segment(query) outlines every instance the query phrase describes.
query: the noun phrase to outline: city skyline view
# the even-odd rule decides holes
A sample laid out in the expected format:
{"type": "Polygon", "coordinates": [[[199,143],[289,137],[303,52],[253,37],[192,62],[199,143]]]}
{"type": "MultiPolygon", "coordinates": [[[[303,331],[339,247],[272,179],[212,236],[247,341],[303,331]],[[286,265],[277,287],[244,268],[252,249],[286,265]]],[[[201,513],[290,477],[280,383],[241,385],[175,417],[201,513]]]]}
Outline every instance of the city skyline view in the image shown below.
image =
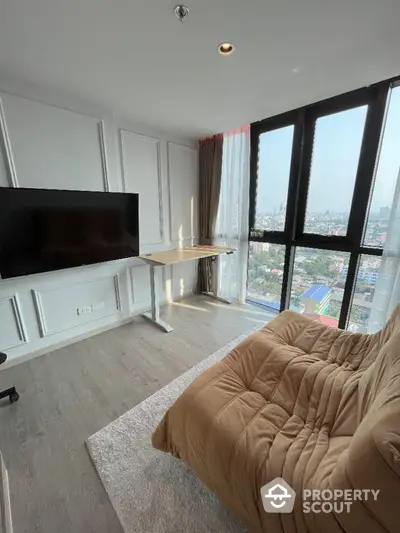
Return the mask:
{"type": "MultiPolygon", "coordinates": [[[[312,214],[324,213],[339,214],[349,214],[352,199],[360,149],[367,111],[367,105],[323,117],[317,121],[316,125],[307,209],[307,213],[312,214]]],[[[261,134],[259,149],[257,204],[257,214],[277,214],[286,208],[287,194],[294,127],[289,126],[261,134]]],[[[379,214],[380,208],[391,207],[399,172],[400,161],[398,147],[400,143],[400,86],[392,91],[382,143],[377,166],[374,188],[371,201],[371,214],[379,214]]]]}
{"type": "MultiPolygon", "coordinates": [[[[346,236],[348,229],[349,218],[368,108],[364,105],[322,117],[316,120],[304,228],[304,232],[321,236],[346,236]]],[[[331,326],[338,327],[346,282],[349,270],[350,253],[326,249],[322,247],[311,248],[295,246],[291,282],[289,307],[331,326]]],[[[255,222],[254,230],[283,231],[285,227],[287,200],[294,127],[291,125],[260,134],[255,222]]],[[[377,159],[374,185],[371,189],[370,209],[366,214],[366,227],[361,236],[363,245],[372,249],[383,249],[388,235],[390,215],[399,175],[400,157],[400,86],[392,91],[377,159]]],[[[251,301],[267,306],[276,311],[280,309],[284,276],[286,245],[266,242],[251,242],[249,249],[248,280],[248,296],[251,301]]],[[[381,256],[365,253],[359,256],[353,294],[349,308],[347,328],[352,331],[363,332],[367,331],[372,304],[380,273],[381,256]]]]}

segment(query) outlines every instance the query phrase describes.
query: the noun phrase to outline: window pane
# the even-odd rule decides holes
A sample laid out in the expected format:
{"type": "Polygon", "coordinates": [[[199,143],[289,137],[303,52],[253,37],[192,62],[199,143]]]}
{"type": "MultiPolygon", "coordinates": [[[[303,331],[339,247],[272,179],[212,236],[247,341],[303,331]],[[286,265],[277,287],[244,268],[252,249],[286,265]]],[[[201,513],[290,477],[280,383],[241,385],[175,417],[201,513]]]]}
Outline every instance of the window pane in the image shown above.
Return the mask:
{"type": "MultiPolygon", "coordinates": [[[[353,298],[350,309],[347,330],[354,332],[358,332],[362,333],[367,331],[368,324],[372,303],[382,258],[378,256],[362,255],[360,260],[353,298]]],[[[347,270],[343,269],[343,275],[347,274],[347,270]]]]}
{"type": "Polygon", "coordinates": [[[364,243],[368,246],[379,247],[383,247],[386,239],[391,206],[393,199],[400,166],[400,86],[392,90],[391,95],[378,163],[370,210],[364,239],[364,243]]]}
{"type": "Polygon", "coordinates": [[[316,122],[314,143],[304,232],[324,235],[346,235],[363,134],[367,110],[367,105],[319,118],[316,122]]]}
{"type": "Polygon", "coordinates": [[[248,279],[247,296],[248,299],[257,303],[264,304],[278,311],[280,310],[280,304],[285,254],[285,246],[266,243],[249,242],[249,249],[248,279]]]}
{"type": "Polygon", "coordinates": [[[326,325],[337,327],[340,315],[344,289],[344,284],[342,276],[343,270],[348,268],[349,253],[297,247],[295,256],[290,307],[291,309],[317,319],[326,325]]]}
{"type": "Polygon", "coordinates": [[[258,172],[257,183],[256,214],[255,229],[284,231],[288,188],[290,169],[294,127],[293,125],[261,134],[259,140],[258,172]]]}

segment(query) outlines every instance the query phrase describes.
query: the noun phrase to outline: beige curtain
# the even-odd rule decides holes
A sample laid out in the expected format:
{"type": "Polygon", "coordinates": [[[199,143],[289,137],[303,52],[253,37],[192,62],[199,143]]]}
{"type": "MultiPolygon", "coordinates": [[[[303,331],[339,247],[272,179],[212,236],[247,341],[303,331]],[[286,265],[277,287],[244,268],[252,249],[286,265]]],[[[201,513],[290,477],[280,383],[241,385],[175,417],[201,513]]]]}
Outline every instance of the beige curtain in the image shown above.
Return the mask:
{"type": "MultiPolygon", "coordinates": [[[[222,164],[223,142],[223,135],[218,135],[213,137],[200,140],[199,145],[199,244],[208,245],[213,245],[219,201],[221,184],[222,164]]],[[[198,278],[198,292],[204,291],[211,292],[213,282],[212,275],[212,260],[207,258],[199,261],[198,278]]]]}

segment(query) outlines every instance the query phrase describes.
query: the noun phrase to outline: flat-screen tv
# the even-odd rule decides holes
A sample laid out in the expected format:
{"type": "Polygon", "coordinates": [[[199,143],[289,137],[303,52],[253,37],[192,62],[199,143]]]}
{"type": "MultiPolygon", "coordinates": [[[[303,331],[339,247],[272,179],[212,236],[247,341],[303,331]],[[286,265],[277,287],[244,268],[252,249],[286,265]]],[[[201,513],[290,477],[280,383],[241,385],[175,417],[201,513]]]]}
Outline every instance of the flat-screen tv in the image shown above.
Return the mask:
{"type": "Polygon", "coordinates": [[[63,269],[137,256],[139,252],[139,194],[15,188],[0,188],[0,275],[2,279],[63,269]]]}

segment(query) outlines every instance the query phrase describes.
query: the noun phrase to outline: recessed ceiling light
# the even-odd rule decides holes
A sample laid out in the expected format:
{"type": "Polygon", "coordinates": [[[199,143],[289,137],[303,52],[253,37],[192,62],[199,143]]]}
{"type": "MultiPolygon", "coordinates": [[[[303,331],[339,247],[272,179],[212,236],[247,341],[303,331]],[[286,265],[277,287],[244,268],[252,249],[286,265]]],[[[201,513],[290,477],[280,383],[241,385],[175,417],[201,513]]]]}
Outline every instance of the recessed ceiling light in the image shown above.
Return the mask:
{"type": "Polygon", "coordinates": [[[229,55],[233,53],[235,49],[234,45],[232,43],[228,42],[222,42],[218,47],[218,52],[222,55],[229,55]]]}

